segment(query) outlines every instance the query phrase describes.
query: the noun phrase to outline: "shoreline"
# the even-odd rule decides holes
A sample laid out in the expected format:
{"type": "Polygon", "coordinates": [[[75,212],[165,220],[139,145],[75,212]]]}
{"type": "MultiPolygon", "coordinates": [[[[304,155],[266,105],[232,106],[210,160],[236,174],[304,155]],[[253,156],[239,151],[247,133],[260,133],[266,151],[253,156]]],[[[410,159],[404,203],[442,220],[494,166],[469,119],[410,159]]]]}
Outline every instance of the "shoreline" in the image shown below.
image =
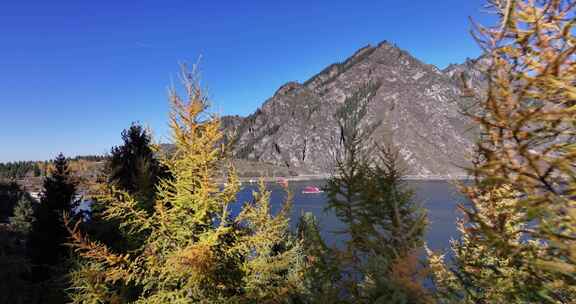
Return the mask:
{"type": "MultiPolygon", "coordinates": [[[[333,175],[327,174],[313,174],[308,175],[288,176],[280,176],[272,177],[268,176],[260,177],[242,177],[238,179],[242,183],[258,183],[261,179],[265,182],[276,182],[279,180],[285,180],[288,182],[309,181],[320,180],[324,180],[328,179],[333,175]]],[[[448,181],[455,180],[462,181],[471,180],[474,178],[472,176],[462,175],[424,175],[426,176],[418,175],[407,175],[403,180],[412,181],[448,181]]]]}

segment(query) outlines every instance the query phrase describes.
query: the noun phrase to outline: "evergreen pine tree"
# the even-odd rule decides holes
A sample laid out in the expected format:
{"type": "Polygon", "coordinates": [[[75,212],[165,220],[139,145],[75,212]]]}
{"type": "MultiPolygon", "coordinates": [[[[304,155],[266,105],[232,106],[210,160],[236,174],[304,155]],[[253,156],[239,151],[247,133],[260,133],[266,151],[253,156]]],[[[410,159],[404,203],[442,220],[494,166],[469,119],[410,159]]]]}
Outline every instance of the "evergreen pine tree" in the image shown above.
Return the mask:
{"type": "Polygon", "coordinates": [[[123,144],[112,149],[110,158],[107,165],[109,182],[115,185],[119,188],[137,197],[139,202],[144,204],[144,208],[151,212],[153,208],[153,203],[156,187],[160,179],[168,177],[168,173],[167,168],[160,163],[155,154],[155,150],[151,140],[151,135],[139,124],[133,123],[130,127],[121,133],[123,144]]]}
{"type": "Polygon", "coordinates": [[[328,209],[333,211],[347,225],[344,232],[350,237],[344,249],[337,253],[343,277],[342,285],[346,290],[346,297],[355,302],[389,301],[386,303],[419,303],[427,301],[423,290],[413,277],[417,273],[416,263],[411,263],[412,268],[400,270],[399,265],[405,265],[416,249],[422,245],[424,230],[426,226],[426,213],[414,200],[412,191],[403,184],[403,174],[398,156],[391,148],[382,146],[372,141],[371,137],[378,124],[367,124],[364,119],[371,101],[377,89],[377,85],[371,84],[362,88],[347,99],[337,114],[341,132],[340,141],[340,149],[336,149],[336,173],[327,183],[328,209]]]}
{"type": "Polygon", "coordinates": [[[10,225],[0,225],[0,303],[12,303],[21,304],[34,303],[35,295],[35,291],[32,284],[29,283],[27,279],[30,274],[31,266],[30,262],[26,255],[27,249],[28,234],[34,220],[31,199],[17,184],[14,183],[0,186],[0,202],[4,203],[9,206],[17,202],[13,212],[13,216],[9,217],[10,225]]]}
{"type": "Polygon", "coordinates": [[[14,215],[14,209],[17,204],[22,197],[26,195],[22,188],[15,182],[10,182],[6,183],[4,182],[0,182],[0,221],[7,221],[10,217],[14,215]]]}
{"type": "Polygon", "coordinates": [[[304,257],[305,270],[303,278],[304,293],[301,297],[305,303],[335,303],[339,301],[341,291],[338,287],[338,283],[341,279],[338,261],[332,249],[327,246],[322,238],[318,221],[312,213],[306,212],[300,218],[297,229],[297,235],[302,245],[302,253],[304,257]]]}
{"type": "MultiPolygon", "coordinates": [[[[128,129],[123,130],[122,135],[123,144],[112,149],[111,155],[106,164],[104,176],[109,184],[134,196],[139,205],[140,209],[152,214],[157,187],[161,178],[168,178],[170,174],[167,167],[163,165],[157,157],[157,148],[152,142],[151,134],[137,123],[133,123],[128,129]]],[[[90,218],[81,228],[91,235],[92,239],[100,241],[116,250],[129,250],[141,246],[144,236],[137,238],[133,236],[125,239],[119,229],[120,222],[106,219],[104,213],[106,209],[105,203],[93,198],[91,207],[90,218]]]]}
{"type": "Polygon", "coordinates": [[[30,249],[31,261],[34,267],[34,280],[40,281],[47,280],[52,277],[54,267],[56,267],[66,258],[68,250],[65,245],[68,239],[68,233],[62,222],[64,213],[71,214],[76,204],[74,200],[76,193],[76,186],[72,179],[66,158],[60,153],[54,161],[54,167],[49,176],[45,178],[43,185],[43,192],[41,193],[40,204],[37,209],[36,220],[33,225],[30,240],[30,249]]]}
{"type": "Polygon", "coordinates": [[[0,303],[7,303],[24,304],[33,303],[34,295],[35,291],[32,285],[26,279],[30,272],[30,263],[26,256],[26,248],[22,241],[22,235],[10,229],[12,227],[7,226],[0,226],[0,303]]]}
{"type": "Polygon", "coordinates": [[[32,199],[27,196],[23,196],[19,201],[16,206],[14,210],[14,216],[10,218],[10,224],[13,230],[22,235],[27,237],[30,232],[35,221],[34,210],[32,199]]]}

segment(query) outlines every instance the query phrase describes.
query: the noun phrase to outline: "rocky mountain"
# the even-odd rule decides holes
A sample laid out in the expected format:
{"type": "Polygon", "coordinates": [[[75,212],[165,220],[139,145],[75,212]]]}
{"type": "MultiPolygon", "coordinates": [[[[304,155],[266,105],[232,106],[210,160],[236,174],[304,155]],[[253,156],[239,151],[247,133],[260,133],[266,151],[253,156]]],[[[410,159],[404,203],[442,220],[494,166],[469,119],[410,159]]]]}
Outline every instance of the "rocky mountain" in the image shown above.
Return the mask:
{"type": "Polygon", "coordinates": [[[477,103],[478,97],[483,98],[488,87],[488,80],[486,76],[490,63],[489,59],[483,56],[476,59],[467,59],[463,64],[451,64],[443,70],[443,73],[453,79],[458,86],[462,88],[463,95],[470,96],[476,96],[477,98],[468,98],[461,100],[461,104],[462,108],[471,111],[478,111],[477,103]]]}
{"type": "Polygon", "coordinates": [[[481,89],[486,87],[487,83],[486,72],[488,68],[490,63],[488,58],[483,56],[475,59],[468,58],[464,63],[460,64],[451,64],[442,71],[445,74],[454,80],[459,82],[463,85],[468,88],[477,89],[481,89]]]}
{"type": "Polygon", "coordinates": [[[375,46],[367,46],[359,50],[344,62],[333,64],[303,83],[287,82],[253,114],[243,119],[227,118],[225,123],[236,127],[234,153],[237,158],[270,163],[296,169],[302,168],[317,173],[328,173],[333,166],[333,154],[340,131],[334,116],[346,98],[368,83],[379,83],[374,98],[369,107],[366,124],[381,123],[373,135],[375,140],[394,146],[400,153],[411,175],[422,177],[464,175],[461,166],[467,166],[467,154],[471,151],[473,139],[470,129],[470,121],[459,112],[466,96],[462,78],[466,76],[471,87],[477,86],[481,81],[481,74],[474,74],[476,62],[471,61],[461,65],[452,65],[442,71],[431,65],[423,63],[395,45],[385,41],[375,46]]]}
{"type": "Polygon", "coordinates": [[[221,124],[223,129],[226,130],[234,130],[239,128],[242,123],[244,119],[243,117],[236,115],[229,115],[221,117],[221,124]]]}

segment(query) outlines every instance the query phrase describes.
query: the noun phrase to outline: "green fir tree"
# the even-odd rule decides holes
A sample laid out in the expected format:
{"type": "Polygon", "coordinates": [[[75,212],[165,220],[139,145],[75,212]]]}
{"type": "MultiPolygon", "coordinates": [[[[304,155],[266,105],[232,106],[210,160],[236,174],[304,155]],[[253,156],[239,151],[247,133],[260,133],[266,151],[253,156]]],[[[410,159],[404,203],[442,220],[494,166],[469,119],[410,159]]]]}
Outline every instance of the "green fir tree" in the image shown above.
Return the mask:
{"type": "Polygon", "coordinates": [[[412,191],[404,185],[404,174],[399,156],[391,147],[384,146],[372,140],[373,134],[380,123],[368,124],[365,119],[370,103],[378,88],[378,84],[370,84],[363,87],[347,99],[337,113],[337,117],[341,132],[338,149],[335,149],[336,173],[327,183],[328,209],[333,211],[346,225],[345,234],[349,237],[343,249],[336,251],[342,275],[341,285],[344,290],[344,298],[352,302],[371,303],[375,302],[392,303],[423,303],[429,300],[418,281],[417,264],[412,258],[416,250],[422,246],[424,231],[427,224],[425,210],[415,202],[412,191]]]}
{"type": "Polygon", "coordinates": [[[31,198],[27,196],[23,196],[19,201],[16,206],[14,210],[14,216],[10,218],[10,224],[13,230],[27,237],[31,231],[35,220],[35,216],[34,203],[31,198]]]}
{"type": "Polygon", "coordinates": [[[77,204],[75,200],[76,192],[76,185],[72,178],[66,158],[60,153],[53,163],[54,167],[44,181],[39,205],[35,214],[36,220],[33,224],[29,242],[29,252],[32,269],[31,279],[38,287],[41,292],[40,303],[61,303],[67,301],[65,290],[68,283],[66,277],[68,270],[68,262],[70,250],[66,244],[69,240],[69,235],[63,223],[63,217],[67,214],[72,214],[77,204]]]}

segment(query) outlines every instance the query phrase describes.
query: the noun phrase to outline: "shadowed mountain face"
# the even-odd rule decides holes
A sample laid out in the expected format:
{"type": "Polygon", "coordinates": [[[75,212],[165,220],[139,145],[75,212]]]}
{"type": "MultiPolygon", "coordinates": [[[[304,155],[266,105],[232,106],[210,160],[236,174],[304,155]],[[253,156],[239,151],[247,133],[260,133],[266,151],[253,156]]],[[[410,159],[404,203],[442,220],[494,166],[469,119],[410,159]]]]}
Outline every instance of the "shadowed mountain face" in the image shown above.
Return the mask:
{"type": "Polygon", "coordinates": [[[237,158],[268,162],[296,169],[303,168],[319,173],[328,173],[333,166],[333,155],[340,137],[340,130],[334,115],[346,98],[368,83],[378,83],[376,94],[369,107],[366,124],[381,123],[373,136],[377,142],[394,146],[400,153],[410,174],[424,177],[435,175],[462,175],[465,171],[458,167],[467,165],[466,157],[471,150],[473,140],[469,121],[460,112],[460,107],[465,101],[459,74],[470,71],[464,66],[453,65],[442,72],[432,65],[425,64],[390,43],[384,42],[374,47],[368,46],[361,49],[343,63],[333,64],[304,83],[290,82],[284,85],[254,113],[240,122],[236,120],[231,125],[237,126],[235,138],[234,151],[237,158]]]}

